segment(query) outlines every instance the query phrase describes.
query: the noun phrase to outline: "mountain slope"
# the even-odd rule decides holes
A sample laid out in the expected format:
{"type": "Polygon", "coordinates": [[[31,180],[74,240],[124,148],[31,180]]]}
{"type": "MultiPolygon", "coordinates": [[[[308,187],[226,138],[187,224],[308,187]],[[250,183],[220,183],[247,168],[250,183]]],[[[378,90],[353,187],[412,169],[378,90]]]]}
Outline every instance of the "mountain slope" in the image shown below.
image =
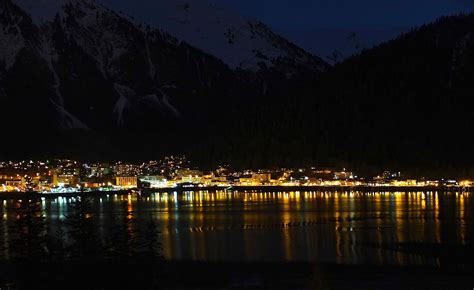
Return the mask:
{"type": "MultiPolygon", "coordinates": [[[[230,99],[242,95],[252,98],[266,92],[274,73],[288,77],[304,72],[317,73],[327,68],[325,64],[272,32],[261,23],[247,22],[233,14],[229,21],[243,26],[233,38],[244,46],[223,47],[215,52],[231,65],[233,61],[242,56],[237,51],[251,50],[257,55],[250,66],[239,66],[234,72],[218,59],[190,46],[162,31],[137,23],[129,17],[112,11],[91,0],[16,0],[2,2],[1,13],[2,48],[0,58],[4,62],[1,79],[4,105],[11,108],[9,119],[24,108],[22,104],[34,101],[38,112],[48,112],[46,123],[54,125],[56,119],[61,128],[101,129],[119,127],[141,127],[154,128],[153,123],[169,123],[184,116],[185,120],[192,120],[196,111],[200,111],[198,118],[206,118],[211,108],[222,108],[221,104],[228,104],[230,99]],[[232,62],[227,56],[236,57],[232,62]],[[27,64],[31,62],[36,63],[33,67],[27,64]],[[255,71],[246,71],[244,67],[255,71]],[[257,46],[264,50],[256,50],[257,46]]],[[[226,20],[227,12],[222,15],[211,6],[198,6],[197,2],[183,10],[188,11],[200,7],[199,14],[192,14],[192,21],[203,21],[197,16],[206,12],[226,20]]],[[[180,7],[175,1],[162,0],[161,7],[180,7]]],[[[210,35],[216,34],[212,25],[208,27],[210,35]]],[[[184,16],[173,10],[177,19],[184,16]]],[[[36,114],[35,118],[44,119],[36,114]]],[[[182,34],[188,32],[185,27],[182,34]]]]}
{"type": "Polygon", "coordinates": [[[232,68],[217,58],[175,38],[162,30],[138,23],[130,17],[113,11],[92,0],[16,0],[0,2],[0,107],[5,108],[0,117],[0,123],[9,125],[6,132],[11,138],[3,146],[12,145],[1,153],[9,156],[11,151],[23,155],[33,151],[54,153],[59,152],[86,154],[126,148],[135,153],[143,152],[135,138],[145,138],[156,155],[164,148],[173,148],[191,137],[199,141],[228,128],[248,106],[260,103],[263,97],[268,98],[302,74],[319,75],[324,63],[274,34],[261,24],[255,24],[258,31],[273,39],[272,45],[292,51],[300,58],[274,57],[256,69],[232,68]],[[41,140],[38,145],[28,149],[31,140],[41,140]],[[81,146],[95,149],[84,150],[81,146]],[[63,129],[82,131],[69,132],[63,129]]]}
{"type": "MultiPolygon", "coordinates": [[[[132,7],[131,11],[136,11],[136,15],[126,17],[138,25],[147,26],[146,22],[176,37],[179,41],[183,41],[220,59],[233,69],[239,69],[255,71],[263,66],[268,67],[278,66],[281,62],[294,64],[293,70],[299,67],[305,67],[312,70],[326,70],[326,65],[323,61],[291,43],[273,32],[261,22],[243,17],[224,7],[218,5],[212,1],[204,0],[161,0],[150,2],[139,2],[134,5],[139,6],[143,9],[137,9],[132,7]]],[[[52,19],[69,0],[15,0],[16,3],[32,16],[35,23],[41,23],[52,19]]],[[[109,2],[102,0],[103,4],[109,2]]],[[[130,10],[128,5],[126,11],[130,10]]]]}
{"type": "Polygon", "coordinates": [[[470,143],[473,138],[469,133],[474,126],[474,14],[442,18],[433,23],[407,33],[394,40],[367,51],[337,66],[323,78],[323,85],[318,91],[318,95],[323,97],[312,103],[320,113],[317,122],[323,128],[331,128],[325,136],[326,142],[337,144],[336,151],[345,153],[344,159],[363,162],[391,164],[395,167],[428,168],[444,171],[463,170],[473,168],[474,160],[470,143]],[[328,124],[325,118],[333,118],[335,124],[328,124]]]}
{"type": "Polygon", "coordinates": [[[372,30],[329,28],[321,28],[306,30],[281,30],[281,34],[288,39],[294,42],[298,45],[313,53],[322,57],[327,63],[334,64],[341,62],[366,50],[370,49],[379,44],[395,38],[404,32],[411,29],[404,27],[388,29],[372,30]]]}
{"type": "Polygon", "coordinates": [[[213,0],[161,0],[157,1],[138,1],[136,5],[142,7],[146,4],[147,10],[136,8],[131,5],[124,5],[125,11],[132,11],[138,19],[143,20],[169,32],[180,40],[184,41],[222,60],[233,69],[256,70],[262,66],[271,67],[282,61],[292,61],[298,66],[305,66],[314,70],[325,70],[325,64],[320,59],[309,54],[301,48],[297,47],[273,32],[266,26],[259,21],[243,17],[231,10],[219,5],[213,0]]]}
{"type": "Polygon", "coordinates": [[[262,166],[314,164],[336,165],[376,175],[382,170],[408,171],[418,176],[448,177],[474,177],[474,156],[472,148],[473,139],[471,132],[474,127],[474,14],[443,18],[432,24],[419,28],[337,65],[318,79],[307,79],[294,83],[281,91],[280,98],[275,96],[241,113],[239,129],[233,132],[217,160],[226,159],[239,162],[243,166],[262,166]]]}
{"type": "MultiPolygon", "coordinates": [[[[38,103],[36,110],[47,116],[52,124],[59,118],[58,124],[63,128],[89,128],[94,129],[145,124],[147,120],[143,112],[149,110],[159,113],[157,120],[179,118],[187,106],[176,107],[197,97],[205,91],[208,96],[218,92],[224,99],[235,78],[232,72],[220,61],[189,46],[158,30],[139,28],[125,18],[91,1],[66,1],[61,10],[52,20],[37,24],[21,9],[8,1],[2,1],[1,14],[2,47],[0,58],[3,62],[1,79],[4,107],[11,107],[11,119],[30,102],[38,103]],[[228,83],[229,89],[223,88],[222,83],[228,83]]],[[[46,119],[34,114],[38,121],[46,119]]]]}
{"type": "MultiPolygon", "coordinates": [[[[262,166],[318,164],[333,164],[360,169],[434,170],[441,175],[460,173],[473,176],[474,165],[470,132],[474,126],[473,102],[474,88],[474,15],[449,17],[406,34],[337,65],[322,75],[318,65],[300,65],[295,58],[279,58],[277,62],[270,62],[256,70],[230,67],[224,62],[169,35],[161,30],[145,26],[88,0],[69,0],[51,20],[31,19],[26,11],[9,1],[0,1],[0,109],[0,121],[14,137],[3,143],[1,154],[9,157],[13,151],[23,156],[35,150],[42,153],[87,156],[93,153],[95,158],[152,158],[164,152],[186,152],[204,164],[229,163],[258,167],[262,166]],[[82,131],[54,131],[58,124],[63,128],[76,128],[82,131]]],[[[318,58],[309,61],[318,64],[318,58]]]]}

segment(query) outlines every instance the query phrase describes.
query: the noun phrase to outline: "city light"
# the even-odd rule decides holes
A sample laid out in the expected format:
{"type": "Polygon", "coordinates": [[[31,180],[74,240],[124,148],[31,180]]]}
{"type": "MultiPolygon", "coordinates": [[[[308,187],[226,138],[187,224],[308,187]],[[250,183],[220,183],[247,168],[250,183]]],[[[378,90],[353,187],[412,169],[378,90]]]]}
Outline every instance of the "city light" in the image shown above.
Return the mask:
{"type": "Polygon", "coordinates": [[[282,168],[269,170],[261,169],[233,170],[229,167],[219,167],[214,170],[205,172],[194,166],[184,157],[177,157],[171,156],[159,161],[151,161],[138,164],[120,162],[114,163],[87,163],[74,160],[53,160],[44,162],[38,161],[0,162],[0,192],[22,192],[53,193],[57,194],[68,193],[140,190],[192,188],[204,189],[208,188],[223,189],[294,188],[350,189],[379,188],[434,189],[440,188],[455,189],[459,188],[468,189],[473,188],[474,182],[470,180],[434,179],[418,178],[404,175],[399,171],[385,171],[373,177],[364,177],[343,167],[341,170],[324,168],[314,166],[307,168],[282,168]]]}

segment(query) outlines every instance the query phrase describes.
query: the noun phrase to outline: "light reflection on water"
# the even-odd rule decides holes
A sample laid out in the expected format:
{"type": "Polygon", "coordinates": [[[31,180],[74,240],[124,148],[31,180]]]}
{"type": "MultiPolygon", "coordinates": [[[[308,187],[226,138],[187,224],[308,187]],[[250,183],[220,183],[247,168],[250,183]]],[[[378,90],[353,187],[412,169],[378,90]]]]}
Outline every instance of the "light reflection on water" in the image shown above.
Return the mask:
{"type": "MultiPolygon", "coordinates": [[[[93,207],[102,239],[107,233],[107,228],[114,216],[121,215],[140,222],[127,225],[140,227],[151,216],[162,231],[160,235],[165,258],[179,260],[225,261],[306,261],[328,263],[359,264],[427,265],[440,265],[438,257],[421,252],[402,250],[398,245],[420,244],[425,245],[470,245],[473,229],[473,197],[468,193],[420,192],[396,192],[374,193],[350,192],[260,192],[200,191],[179,193],[173,192],[145,195],[105,195],[93,199],[93,207]]],[[[42,199],[43,214],[52,226],[68,214],[68,203],[73,201],[74,197],[61,197],[54,199],[42,199]]],[[[3,238],[8,239],[8,227],[15,218],[15,200],[5,200],[3,204],[3,238]]]]}

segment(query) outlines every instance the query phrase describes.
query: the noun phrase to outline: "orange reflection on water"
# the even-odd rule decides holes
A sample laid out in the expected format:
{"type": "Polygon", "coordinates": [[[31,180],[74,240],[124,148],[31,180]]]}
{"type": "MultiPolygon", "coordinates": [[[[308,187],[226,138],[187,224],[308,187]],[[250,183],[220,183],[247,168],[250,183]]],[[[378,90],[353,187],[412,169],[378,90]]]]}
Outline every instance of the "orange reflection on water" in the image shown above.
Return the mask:
{"type": "MultiPolygon", "coordinates": [[[[405,251],[397,246],[413,243],[439,244],[459,241],[466,244],[469,234],[466,222],[470,195],[466,194],[427,192],[374,192],[368,193],[351,191],[341,192],[314,191],[306,192],[280,192],[250,191],[246,192],[224,191],[211,192],[203,191],[178,194],[170,193],[158,194],[158,198],[149,197],[151,203],[159,209],[156,217],[163,226],[163,246],[166,258],[187,257],[194,260],[213,258],[218,259],[234,247],[242,252],[236,257],[261,257],[269,247],[284,260],[291,261],[302,259],[316,259],[321,255],[330,255],[336,263],[343,263],[369,260],[379,264],[390,263],[399,265],[414,264],[423,264],[426,257],[405,251]],[[446,212],[456,211],[457,220],[454,225],[446,216],[446,212]],[[449,234],[456,232],[458,237],[449,234]],[[455,205],[454,209],[446,208],[455,205]]],[[[135,209],[136,199],[131,199],[128,211],[135,209]]]]}
{"type": "Polygon", "coordinates": [[[458,209],[457,214],[458,212],[458,218],[460,226],[459,233],[461,242],[464,244],[466,243],[466,229],[467,227],[465,217],[465,210],[466,212],[465,203],[465,193],[460,193],[458,198],[457,199],[457,205],[458,209]]]}

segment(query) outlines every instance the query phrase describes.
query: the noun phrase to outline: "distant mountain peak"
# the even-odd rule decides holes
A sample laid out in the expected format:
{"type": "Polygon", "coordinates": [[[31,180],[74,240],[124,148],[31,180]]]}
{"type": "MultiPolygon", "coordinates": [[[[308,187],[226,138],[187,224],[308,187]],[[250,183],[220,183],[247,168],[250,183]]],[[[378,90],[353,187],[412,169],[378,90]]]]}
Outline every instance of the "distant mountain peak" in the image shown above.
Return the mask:
{"type": "Polygon", "coordinates": [[[291,43],[257,20],[244,17],[226,7],[209,0],[159,0],[148,3],[149,7],[140,9],[148,12],[142,12],[133,16],[137,21],[141,21],[168,32],[176,38],[219,58],[232,69],[240,69],[256,71],[263,65],[267,67],[274,67],[279,60],[285,59],[293,61],[300,65],[304,65],[315,70],[325,70],[325,64],[322,60],[291,43]]]}
{"type": "MultiPolygon", "coordinates": [[[[137,24],[145,24],[158,29],[164,30],[178,39],[220,59],[232,69],[239,69],[256,71],[263,67],[272,67],[277,66],[279,62],[293,63],[297,66],[305,66],[311,70],[322,71],[326,70],[326,64],[319,58],[314,56],[275,33],[268,27],[256,20],[246,18],[225,7],[208,0],[160,0],[147,3],[150,7],[143,7],[143,11],[152,11],[153,18],[145,15],[135,15],[131,16],[124,13],[116,12],[121,16],[137,24]]],[[[30,15],[34,24],[39,25],[52,20],[58,13],[63,15],[65,4],[75,4],[105,8],[101,0],[10,0],[30,15]]]]}

